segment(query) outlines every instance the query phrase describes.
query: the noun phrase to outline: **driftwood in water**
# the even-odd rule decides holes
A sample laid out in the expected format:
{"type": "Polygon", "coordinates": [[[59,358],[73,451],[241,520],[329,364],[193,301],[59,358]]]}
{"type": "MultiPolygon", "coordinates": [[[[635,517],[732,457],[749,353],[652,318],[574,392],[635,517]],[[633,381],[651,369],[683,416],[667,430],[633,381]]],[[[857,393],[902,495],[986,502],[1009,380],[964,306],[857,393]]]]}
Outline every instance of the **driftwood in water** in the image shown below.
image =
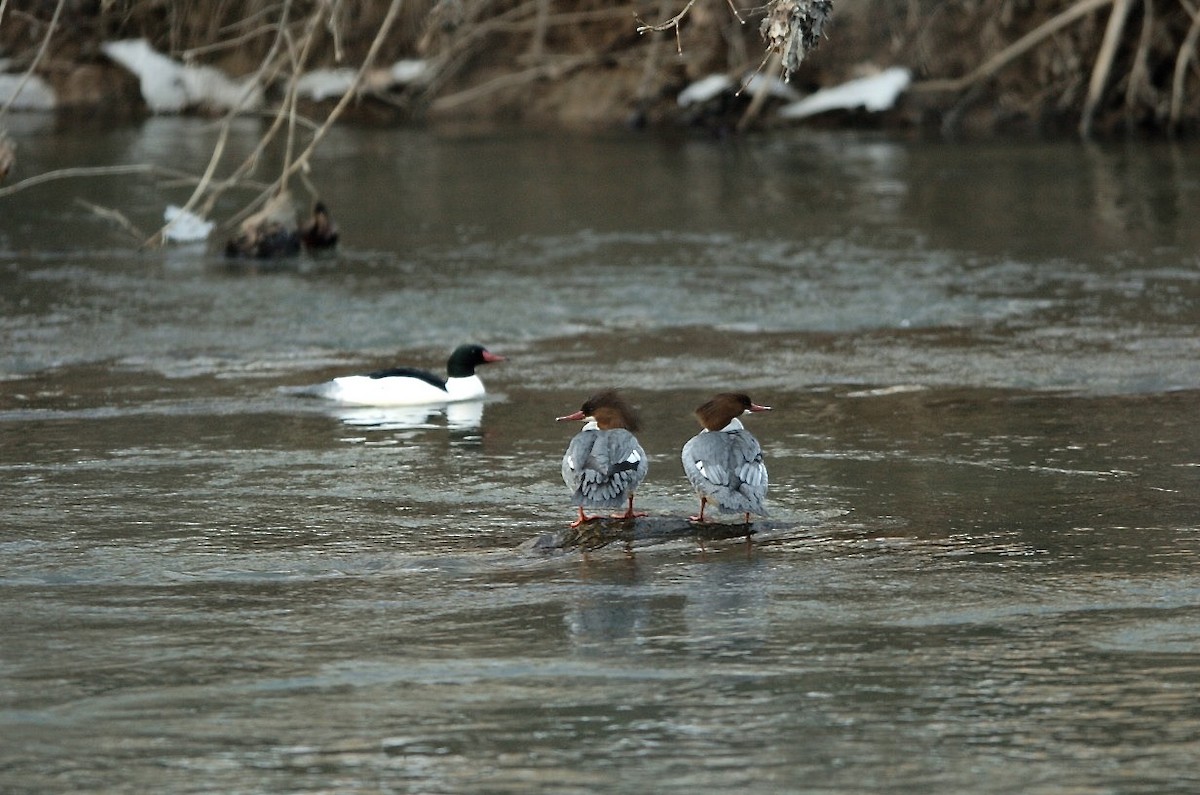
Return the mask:
{"type": "Polygon", "coordinates": [[[742,541],[793,528],[768,519],[758,520],[748,525],[739,523],[695,523],[684,518],[660,517],[641,517],[634,519],[597,519],[575,527],[565,527],[557,531],[545,533],[526,542],[521,549],[527,553],[544,555],[577,552],[585,553],[612,546],[631,551],[641,547],[652,546],[677,541],[691,541],[702,547],[729,541],[742,541]]]}

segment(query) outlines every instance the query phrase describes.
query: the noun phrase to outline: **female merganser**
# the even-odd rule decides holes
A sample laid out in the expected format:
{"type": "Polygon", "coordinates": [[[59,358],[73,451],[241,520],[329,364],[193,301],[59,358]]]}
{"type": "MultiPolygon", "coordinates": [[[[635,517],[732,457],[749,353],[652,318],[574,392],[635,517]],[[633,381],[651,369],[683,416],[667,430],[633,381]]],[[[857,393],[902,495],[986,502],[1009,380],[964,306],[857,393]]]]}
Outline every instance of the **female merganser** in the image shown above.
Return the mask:
{"type": "Polygon", "coordinates": [[[483,364],[505,361],[505,357],[490,352],[477,343],[459,346],[451,355],[447,363],[447,378],[443,379],[429,372],[409,367],[400,367],[377,371],[369,374],[339,377],[311,389],[310,393],[346,404],[380,406],[393,406],[441,404],[482,399],[485,395],[484,385],[475,372],[476,367],[483,364]]]}
{"type": "Polygon", "coordinates": [[[315,203],[310,216],[298,225],[293,222],[290,196],[284,194],[242,223],[238,234],[226,242],[225,255],[230,258],[272,259],[296,256],[303,250],[315,251],[335,247],[339,239],[339,231],[326,205],[319,200],[315,203]]]}
{"type": "Polygon", "coordinates": [[[721,393],[697,408],[695,413],[704,429],[685,444],[682,450],[682,463],[688,479],[700,497],[700,511],[698,515],[689,517],[689,521],[704,522],[705,508],[710,501],[722,512],[743,512],[748,525],[752,513],[766,516],[764,501],[768,485],[768,475],[759,443],[737,418],[741,414],[771,410],[768,406],[757,405],[744,393],[721,393]]]}
{"type": "Polygon", "coordinates": [[[321,250],[335,247],[340,237],[338,228],[327,207],[322,201],[318,200],[314,204],[311,216],[300,224],[297,234],[304,247],[309,250],[321,250]]]}
{"type": "Polygon", "coordinates": [[[647,514],[633,510],[634,492],[647,475],[648,461],[645,452],[634,435],[638,428],[638,419],[634,410],[613,390],[604,390],[590,397],[577,412],[557,418],[557,421],[584,420],[588,423],[571,440],[562,460],[561,471],[564,482],[573,492],[573,504],[578,507],[579,516],[569,527],[575,527],[599,517],[586,515],[585,508],[616,508],[626,505],[625,514],[614,514],[613,518],[630,519],[647,514]]]}

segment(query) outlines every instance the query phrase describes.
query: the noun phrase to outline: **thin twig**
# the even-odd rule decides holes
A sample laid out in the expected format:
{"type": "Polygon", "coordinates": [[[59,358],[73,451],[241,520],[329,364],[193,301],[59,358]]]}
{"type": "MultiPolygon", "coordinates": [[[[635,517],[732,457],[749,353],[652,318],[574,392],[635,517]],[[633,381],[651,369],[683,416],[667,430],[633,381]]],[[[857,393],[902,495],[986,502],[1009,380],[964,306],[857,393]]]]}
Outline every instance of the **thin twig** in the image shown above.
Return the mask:
{"type": "Polygon", "coordinates": [[[639,34],[652,31],[657,32],[664,32],[671,29],[677,29],[683,20],[689,13],[695,4],[697,0],[689,0],[684,8],[675,15],[664,22],[655,24],[647,23],[638,18],[639,25],[636,30],[639,34]]]}
{"type": "MultiPolygon", "coordinates": [[[[761,79],[758,89],[754,94],[749,104],[736,125],[739,132],[748,129],[760,113],[770,95],[771,87],[769,76],[761,79]]],[[[782,60],[779,52],[773,51],[768,54],[769,62],[760,66],[760,72],[764,72],[768,75],[773,75],[782,68],[782,60]]],[[[739,87],[739,93],[744,89],[739,87]]]]}
{"type": "Polygon", "coordinates": [[[371,67],[399,12],[402,0],[391,0],[388,10],[374,39],[352,83],[315,133],[307,146],[283,171],[269,189],[261,194],[251,206],[255,206],[269,196],[279,192],[293,174],[307,167],[314,151],[352,100],[356,97],[367,72],[371,67]]]}
{"type": "Polygon", "coordinates": [[[34,175],[11,185],[0,189],[0,199],[38,185],[65,179],[135,174],[150,174],[163,175],[179,179],[195,180],[194,176],[187,173],[150,164],[131,164],[127,165],[66,168],[34,175]]]}
{"type": "Polygon", "coordinates": [[[44,56],[52,36],[55,30],[66,0],[58,0],[57,4],[46,33],[33,60],[24,73],[13,92],[0,110],[0,119],[6,114],[22,91],[24,87],[32,77],[35,70],[44,56]]]}
{"type": "Polygon", "coordinates": [[[504,74],[487,82],[448,96],[441,97],[432,104],[433,110],[444,111],[477,101],[497,91],[525,84],[549,77],[572,71],[590,63],[600,60],[603,56],[592,54],[567,58],[557,63],[543,64],[518,72],[504,74]]]}
{"type": "Polygon", "coordinates": [[[550,15],[550,0],[537,0],[537,8],[527,57],[534,62],[539,61],[544,53],[548,28],[547,21],[550,15]]]}
{"type": "MultiPolygon", "coordinates": [[[[261,140],[251,158],[247,159],[229,184],[233,184],[252,167],[266,147],[267,141],[273,139],[287,123],[289,140],[288,149],[289,154],[283,164],[286,171],[292,149],[291,139],[297,126],[308,124],[308,120],[299,116],[297,111],[298,83],[301,76],[301,69],[297,64],[305,63],[315,38],[315,33],[319,26],[320,16],[319,12],[310,16],[308,29],[304,36],[304,49],[298,59],[293,56],[293,64],[283,102],[276,113],[268,135],[261,140]]],[[[287,176],[263,188],[255,199],[245,206],[225,223],[225,228],[232,228],[249,217],[263,204],[286,189],[287,176]]],[[[281,33],[280,42],[288,40],[287,36],[281,33]]],[[[312,129],[319,130],[319,126],[311,125],[312,129]]]]}
{"type": "Polygon", "coordinates": [[[0,126],[0,185],[4,182],[15,163],[16,158],[15,153],[15,145],[7,135],[4,129],[0,126]]]}
{"type": "MultiPolygon", "coordinates": [[[[545,18],[546,27],[577,25],[584,22],[601,21],[612,19],[628,19],[629,15],[628,9],[612,8],[548,14],[545,18]]],[[[532,19],[512,21],[508,20],[497,21],[499,18],[480,24],[487,24],[489,32],[511,32],[522,33],[528,31],[535,31],[542,22],[536,16],[532,19]]]]}
{"type": "MultiPolygon", "coordinates": [[[[662,37],[654,37],[649,44],[643,68],[642,75],[637,94],[639,101],[646,101],[652,94],[651,87],[658,72],[662,42],[662,37]]],[[[672,0],[659,0],[659,14],[664,15],[668,13],[672,0]]]]}
{"type": "Polygon", "coordinates": [[[1132,4],[1132,0],[1114,0],[1107,27],[1093,69],[1079,127],[1080,135],[1085,138],[1090,136],[1093,119],[1103,95],[1103,91],[1109,75],[1117,49],[1123,35],[1126,21],[1132,4]]]}
{"type": "Polygon", "coordinates": [[[221,40],[210,44],[197,46],[184,51],[180,54],[183,61],[192,61],[198,56],[230,49],[238,47],[244,43],[270,33],[277,32],[278,24],[266,24],[230,39],[221,40]]]}
{"type": "MultiPolygon", "coordinates": [[[[432,76],[426,83],[424,91],[427,96],[433,96],[470,62],[473,56],[477,54],[477,44],[480,40],[517,20],[527,17],[536,12],[537,5],[536,0],[530,0],[484,21],[460,27],[459,31],[443,52],[439,52],[431,69],[432,76]]],[[[481,14],[490,5],[487,1],[476,4],[471,4],[470,8],[478,8],[481,14]]]]}
{"type": "Polygon", "coordinates": [[[334,59],[336,63],[341,63],[344,59],[343,45],[341,40],[342,36],[340,27],[337,23],[337,18],[341,9],[341,0],[323,0],[323,4],[328,4],[329,10],[327,28],[333,40],[334,54],[334,59]]]}
{"type": "Polygon", "coordinates": [[[76,197],[74,201],[97,215],[118,225],[134,239],[139,241],[145,239],[145,234],[122,213],[115,209],[101,206],[76,197]]]}
{"type": "Polygon", "coordinates": [[[1155,20],[1154,0],[1143,0],[1143,22],[1138,45],[1130,71],[1126,88],[1125,105],[1125,115],[1127,124],[1131,123],[1134,107],[1137,101],[1137,95],[1143,85],[1148,85],[1148,55],[1153,35],[1155,20]]]}
{"type": "MultiPolygon", "coordinates": [[[[267,4],[252,10],[247,7],[248,15],[229,24],[220,27],[217,31],[217,35],[224,35],[227,33],[256,24],[260,20],[270,20],[283,6],[272,4],[267,4]]],[[[258,4],[245,4],[247,6],[256,5],[258,4]]]]}
{"type": "MultiPolygon", "coordinates": [[[[205,171],[183,207],[180,216],[194,209],[206,192],[210,193],[201,214],[205,217],[209,214],[217,199],[232,182],[228,180],[209,192],[209,188],[218,165],[223,156],[232,125],[244,100],[253,86],[262,84],[261,80],[268,69],[268,65],[272,62],[287,28],[287,17],[290,12],[291,0],[286,0],[283,6],[275,40],[271,48],[260,64],[259,70],[246,83],[246,93],[230,108],[222,122],[218,140],[205,171]]],[[[165,232],[173,222],[168,222],[153,236],[143,242],[143,246],[161,245],[165,238],[165,232]]],[[[239,176],[249,171],[253,163],[249,158],[234,172],[239,176]]],[[[266,146],[261,139],[260,146],[266,146]]]]}
{"type": "Polygon", "coordinates": [[[958,78],[931,80],[913,84],[909,90],[916,92],[957,92],[991,76],[1050,36],[1078,19],[1103,7],[1112,4],[1115,0],[1081,0],[1074,5],[1052,18],[1004,49],[964,76],[958,78]]]}
{"type": "MultiPolygon", "coordinates": [[[[246,175],[255,169],[262,155],[281,129],[288,116],[280,111],[276,111],[271,125],[265,133],[261,134],[255,147],[243,160],[233,173],[212,190],[205,201],[203,215],[209,214],[220,194],[230,188],[242,183],[246,175]]],[[[281,26],[271,51],[263,60],[256,79],[265,84],[273,81],[282,67],[282,59],[277,59],[276,55],[284,39],[285,29],[281,26]]],[[[235,117],[231,114],[226,117],[224,124],[228,127],[235,117]]]]}
{"type": "MultiPolygon", "coordinates": [[[[296,51],[296,47],[290,35],[285,35],[286,52],[289,60],[291,80],[290,78],[284,100],[280,108],[280,113],[286,115],[287,122],[282,163],[285,167],[291,160],[296,147],[297,121],[297,79],[302,71],[302,55],[296,51]]],[[[307,53],[307,48],[315,33],[315,26],[305,38],[302,48],[303,53],[307,53]]],[[[278,187],[281,193],[287,189],[286,181],[278,187]]],[[[320,14],[319,10],[314,16],[314,21],[320,14]]]]}
{"type": "Polygon", "coordinates": [[[676,37],[677,53],[681,56],[683,52],[680,31],[680,24],[689,13],[695,4],[697,0],[689,0],[684,8],[674,16],[662,23],[650,24],[637,17],[638,26],[635,32],[642,34],[652,31],[657,32],[663,32],[673,29],[676,37]]]}
{"type": "Polygon", "coordinates": [[[1178,128],[1183,104],[1183,97],[1186,80],[1186,71],[1190,61],[1195,57],[1197,40],[1200,36],[1200,11],[1190,11],[1192,18],[1192,24],[1177,54],[1173,77],[1171,102],[1168,129],[1173,132],[1178,128]]]}
{"type": "Polygon", "coordinates": [[[729,7],[730,11],[739,24],[745,24],[745,20],[741,14],[738,10],[734,5],[733,0],[726,0],[729,7]]]}

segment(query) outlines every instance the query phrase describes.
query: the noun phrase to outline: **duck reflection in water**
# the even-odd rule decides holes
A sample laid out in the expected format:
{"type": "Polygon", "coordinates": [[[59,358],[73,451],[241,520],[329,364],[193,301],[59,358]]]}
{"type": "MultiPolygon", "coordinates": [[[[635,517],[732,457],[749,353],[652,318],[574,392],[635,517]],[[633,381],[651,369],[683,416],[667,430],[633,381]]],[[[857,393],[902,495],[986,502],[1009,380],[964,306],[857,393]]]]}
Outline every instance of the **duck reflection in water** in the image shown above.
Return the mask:
{"type": "Polygon", "coordinates": [[[446,429],[457,431],[468,431],[477,430],[481,427],[485,401],[479,400],[437,405],[407,406],[371,406],[339,407],[331,413],[347,425],[358,428],[381,430],[435,429],[442,426],[435,419],[444,416],[446,429]]]}

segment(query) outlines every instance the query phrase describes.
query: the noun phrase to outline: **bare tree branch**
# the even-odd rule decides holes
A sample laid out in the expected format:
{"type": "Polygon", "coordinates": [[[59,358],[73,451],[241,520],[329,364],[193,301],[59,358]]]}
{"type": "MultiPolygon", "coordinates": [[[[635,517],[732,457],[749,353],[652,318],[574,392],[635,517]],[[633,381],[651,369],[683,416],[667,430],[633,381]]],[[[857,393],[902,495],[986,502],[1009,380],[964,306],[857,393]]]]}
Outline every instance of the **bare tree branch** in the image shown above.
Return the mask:
{"type": "Polygon", "coordinates": [[[195,176],[176,170],[148,164],[131,164],[114,166],[80,167],[61,169],[32,176],[6,187],[0,189],[0,199],[38,185],[65,179],[92,177],[104,177],[135,174],[152,175],[162,175],[194,182],[195,176]]]}
{"type": "Polygon", "coordinates": [[[677,51],[680,56],[683,52],[680,31],[680,24],[692,9],[697,0],[689,0],[684,8],[674,16],[662,23],[650,24],[638,19],[639,24],[636,29],[639,34],[643,34],[647,32],[664,32],[668,30],[674,30],[677,46],[677,51]]]}
{"type": "Polygon", "coordinates": [[[910,90],[921,92],[958,92],[992,76],[1014,60],[1035,47],[1039,43],[1080,18],[1114,2],[1114,0],[1082,0],[1049,20],[990,58],[967,74],[958,78],[926,81],[914,84],[910,90]]]}
{"type": "Polygon", "coordinates": [[[1192,24],[1177,54],[1173,76],[1171,101],[1168,128],[1172,132],[1178,129],[1182,114],[1183,97],[1186,80],[1186,71],[1190,62],[1196,58],[1196,47],[1197,41],[1200,36],[1200,10],[1193,9],[1186,3],[1182,3],[1187,7],[1192,19],[1192,24]]]}
{"type": "Polygon", "coordinates": [[[1132,4],[1132,0],[1114,0],[1104,38],[1094,66],[1083,110],[1079,129],[1082,137],[1090,137],[1093,118],[1101,100],[1104,88],[1123,34],[1126,20],[1132,4]]]}

